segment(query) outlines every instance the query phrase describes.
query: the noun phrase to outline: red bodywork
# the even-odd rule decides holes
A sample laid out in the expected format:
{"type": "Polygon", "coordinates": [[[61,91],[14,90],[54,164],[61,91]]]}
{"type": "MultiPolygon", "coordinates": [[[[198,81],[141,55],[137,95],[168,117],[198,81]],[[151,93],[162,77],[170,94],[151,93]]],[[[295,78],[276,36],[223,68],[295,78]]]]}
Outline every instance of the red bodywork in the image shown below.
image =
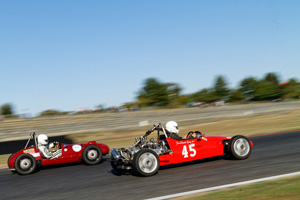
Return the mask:
{"type": "MultiPolygon", "coordinates": [[[[167,141],[173,153],[159,156],[160,166],[180,163],[192,161],[206,158],[224,155],[225,151],[224,142],[228,142],[232,137],[218,136],[208,136],[206,137],[197,138],[189,140],[175,140],[171,138],[167,138],[167,141]]],[[[251,149],[253,146],[252,140],[250,141],[251,149]]]]}
{"type": "Polygon", "coordinates": [[[14,170],[15,168],[15,159],[20,155],[24,153],[27,153],[32,155],[36,160],[38,164],[38,165],[43,166],[61,164],[74,162],[78,162],[82,161],[82,153],[85,147],[89,146],[90,145],[96,145],[102,150],[102,154],[105,155],[109,153],[109,147],[104,144],[94,142],[96,141],[92,141],[85,144],[61,144],[62,154],[59,158],[53,159],[42,158],[42,156],[40,152],[37,148],[36,146],[32,146],[25,149],[23,149],[17,152],[10,157],[8,161],[8,166],[10,170],[14,170]]]}

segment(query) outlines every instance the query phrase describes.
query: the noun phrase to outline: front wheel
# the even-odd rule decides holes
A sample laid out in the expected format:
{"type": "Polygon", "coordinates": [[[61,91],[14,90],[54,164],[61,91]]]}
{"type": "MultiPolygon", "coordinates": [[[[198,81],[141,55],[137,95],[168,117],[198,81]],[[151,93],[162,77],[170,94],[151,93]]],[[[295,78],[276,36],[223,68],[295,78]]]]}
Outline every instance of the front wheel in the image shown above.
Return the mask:
{"type": "Polygon", "coordinates": [[[103,155],[101,150],[98,146],[94,145],[90,145],[86,147],[83,151],[83,156],[82,154],[84,162],[89,165],[94,165],[99,164],[102,160],[103,155]]]}
{"type": "Polygon", "coordinates": [[[241,135],[236,135],[238,136],[234,136],[229,142],[228,149],[228,151],[232,157],[233,156],[235,159],[239,159],[239,160],[243,159],[247,159],[250,155],[251,151],[251,147],[249,139],[241,135]]]}
{"type": "Polygon", "coordinates": [[[160,165],[160,162],[157,154],[151,150],[147,149],[143,149],[136,153],[134,157],[132,166],[135,172],[142,176],[151,176],[157,173],[158,170],[160,165]]]}
{"type": "Polygon", "coordinates": [[[22,175],[26,175],[32,173],[36,168],[36,161],[34,157],[30,154],[22,154],[18,156],[15,161],[15,168],[18,173],[22,175]]]}

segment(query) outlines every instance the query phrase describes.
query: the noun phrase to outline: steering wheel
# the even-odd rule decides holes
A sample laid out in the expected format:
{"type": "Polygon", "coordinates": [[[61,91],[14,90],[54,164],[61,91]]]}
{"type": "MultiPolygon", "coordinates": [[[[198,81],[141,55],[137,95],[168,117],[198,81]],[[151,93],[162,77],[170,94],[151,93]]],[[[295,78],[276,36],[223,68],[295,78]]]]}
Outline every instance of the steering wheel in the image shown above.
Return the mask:
{"type": "Polygon", "coordinates": [[[188,134],[183,138],[188,139],[190,139],[188,138],[192,136],[194,132],[192,131],[188,132],[188,134]]]}
{"type": "Polygon", "coordinates": [[[196,138],[200,138],[204,136],[204,134],[199,131],[195,131],[194,133],[196,134],[196,138]]]}

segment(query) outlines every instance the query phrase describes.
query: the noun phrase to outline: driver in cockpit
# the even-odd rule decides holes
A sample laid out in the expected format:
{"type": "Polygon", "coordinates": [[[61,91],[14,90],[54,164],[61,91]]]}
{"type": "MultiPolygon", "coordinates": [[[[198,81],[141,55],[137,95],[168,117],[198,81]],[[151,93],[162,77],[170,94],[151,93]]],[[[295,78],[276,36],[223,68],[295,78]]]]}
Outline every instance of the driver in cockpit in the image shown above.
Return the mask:
{"type": "Polygon", "coordinates": [[[181,137],[178,135],[179,131],[178,125],[177,122],[173,121],[168,121],[170,122],[167,122],[165,126],[166,128],[166,130],[167,136],[173,139],[178,140],[182,140],[187,139],[186,137],[188,136],[182,137],[181,137]]]}
{"type": "Polygon", "coordinates": [[[54,144],[52,143],[49,144],[49,146],[48,146],[48,138],[47,135],[44,134],[41,134],[38,136],[38,148],[39,150],[45,158],[48,158],[48,159],[54,159],[60,157],[62,153],[62,150],[61,149],[58,149],[52,152],[50,152],[48,148],[53,148],[54,147],[54,144]],[[47,146],[49,147],[47,148],[47,146]]]}
{"type": "Polygon", "coordinates": [[[173,121],[169,121],[168,123],[167,121],[165,128],[166,126],[166,132],[168,136],[169,137],[176,140],[187,140],[197,138],[202,136],[202,133],[198,131],[190,131],[186,136],[182,137],[178,136],[179,130],[177,122],[173,121]]]}
{"type": "MultiPolygon", "coordinates": [[[[199,131],[190,131],[186,136],[182,137],[181,137],[178,135],[179,131],[177,122],[173,121],[166,122],[165,129],[167,136],[175,140],[188,140],[196,138],[202,138],[200,137],[205,136],[199,131]]],[[[149,130],[145,133],[144,137],[146,137],[151,134],[151,133],[154,129],[150,130],[149,130]]],[[[158,130],[163,130],[161,129],[160,129],[158,130]]]]}

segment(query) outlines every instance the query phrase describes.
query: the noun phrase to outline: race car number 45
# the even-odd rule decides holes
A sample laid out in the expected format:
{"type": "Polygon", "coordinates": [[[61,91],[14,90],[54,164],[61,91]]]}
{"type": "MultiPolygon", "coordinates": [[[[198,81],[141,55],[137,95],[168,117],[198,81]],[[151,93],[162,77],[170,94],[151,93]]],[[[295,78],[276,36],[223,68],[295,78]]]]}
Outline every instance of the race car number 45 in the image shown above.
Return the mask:
{"type": "Polygon", "coordinates": [[[183,146],[182,155],[184,155],[184,158],[188,158],[190,155],[190,157],[194,157],[196,154],[196,150],[194,149],[195,145],[196,144],[192,144],[188,145],[189,152],[187,149],[187,145],[185,145],[183,146]]]}

